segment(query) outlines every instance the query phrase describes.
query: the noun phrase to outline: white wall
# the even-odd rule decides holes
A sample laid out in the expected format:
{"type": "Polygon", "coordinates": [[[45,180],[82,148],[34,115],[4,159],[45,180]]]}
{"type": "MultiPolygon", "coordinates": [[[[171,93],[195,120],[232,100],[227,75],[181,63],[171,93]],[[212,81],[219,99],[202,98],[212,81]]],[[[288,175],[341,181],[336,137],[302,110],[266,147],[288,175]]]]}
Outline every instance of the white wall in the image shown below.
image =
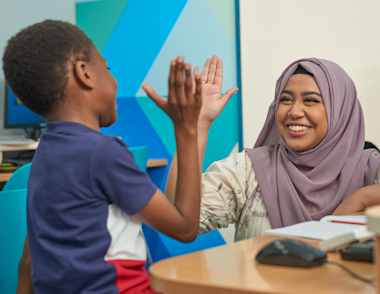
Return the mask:
{"type": "Polygon", "coordinates": [[[269,105],[274,97],[275,84],[282,71],[292,62],[300,58],[313,57],[328,59],[337,63],[346,70],[356,85],[359,99],[362,105],[365,117],[366,129],[366,140],[371,141],[380,147],[380,130],[379,126],[380,108],[380,92],[378,87],[380,83],[380,1],[376,0],[266,0],[240,0],[240,19],[241,39],[243,135],[244,147],[249,147],[253,146],[264,123],[269,105]]]}
{"type": "Polygon", "coordinates": [[[4,76],[2,68],[2,58],[8,39],[22,29],[35,23],[48,19],[53,19],[66,21],[75,24],[75,0],[0,0],[0,83],[0,136],[7,136],[20,134],[24,134],[23,129],[3,129],[4,115],[4,95],[5,91],[4,84],[4,76]]]}

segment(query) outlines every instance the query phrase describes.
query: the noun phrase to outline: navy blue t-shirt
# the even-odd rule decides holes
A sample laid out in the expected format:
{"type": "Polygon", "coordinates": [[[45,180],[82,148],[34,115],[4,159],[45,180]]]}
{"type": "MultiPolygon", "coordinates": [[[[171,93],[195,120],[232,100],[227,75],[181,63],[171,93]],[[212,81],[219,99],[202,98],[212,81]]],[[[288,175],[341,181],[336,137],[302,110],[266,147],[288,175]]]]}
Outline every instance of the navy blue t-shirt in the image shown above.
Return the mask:
{"type": "MultiPolygon", "coordinates": [[[[28,186],[27,209],[27,220],[29,245],[32,257],[32,282],[35,293],[119,293],[115,283],[117,275],[114,265],[104,259],[108,253],[111,259],[120,259],[117,252],[109,252],[112,234],[110,230],[114,225],[119,234],[124,233],[117,226],[120,222],[117,215],[126,222],[124,232],[135,232],[129,237],[124,235],[126,242],[135,242],[140,223],[131,216],[145,206],[157,189],[146,173],[140,171],[126,145],[117,137],[104,135],[81,124],[70,122],[48,122],[46,131],[41,139],[33,160],[28,186]],[[108,221],[111,211],[113,211],[113,221],[108,221]]],[[[131,250],[140,250],[141,243],[136,248],[131,250]]]]}

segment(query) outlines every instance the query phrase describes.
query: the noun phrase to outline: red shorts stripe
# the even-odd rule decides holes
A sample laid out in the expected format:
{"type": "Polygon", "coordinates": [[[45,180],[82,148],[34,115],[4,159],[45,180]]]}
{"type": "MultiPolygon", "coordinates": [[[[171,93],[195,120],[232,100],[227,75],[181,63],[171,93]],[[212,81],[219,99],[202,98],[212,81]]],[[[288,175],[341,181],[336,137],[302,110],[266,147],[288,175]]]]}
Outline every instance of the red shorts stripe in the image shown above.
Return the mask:
{"type": "Polygon", "coordinates": [[[147,271],[145,268],[146,262],[139,260],[108,260],[106,263],[113,264],[116,270],[117,277],[116,280],[116,285],[118,289],[119,294],[159,294],[150,288],[150,279],[147,271]]]}

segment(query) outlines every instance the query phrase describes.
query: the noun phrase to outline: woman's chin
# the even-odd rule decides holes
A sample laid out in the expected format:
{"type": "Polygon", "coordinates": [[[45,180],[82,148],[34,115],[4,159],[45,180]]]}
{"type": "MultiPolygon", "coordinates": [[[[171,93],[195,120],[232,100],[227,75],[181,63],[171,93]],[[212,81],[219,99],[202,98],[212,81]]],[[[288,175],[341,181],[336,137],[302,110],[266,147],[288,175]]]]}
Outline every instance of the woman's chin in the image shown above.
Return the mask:
{"type": "Polygon", "coordinates": [[[287,143],[288,147],[294,151],[299,152],[304,152],[312,149],[314,147],[310,147],[310,145],[308,144],[292,144],[287,143]]]}

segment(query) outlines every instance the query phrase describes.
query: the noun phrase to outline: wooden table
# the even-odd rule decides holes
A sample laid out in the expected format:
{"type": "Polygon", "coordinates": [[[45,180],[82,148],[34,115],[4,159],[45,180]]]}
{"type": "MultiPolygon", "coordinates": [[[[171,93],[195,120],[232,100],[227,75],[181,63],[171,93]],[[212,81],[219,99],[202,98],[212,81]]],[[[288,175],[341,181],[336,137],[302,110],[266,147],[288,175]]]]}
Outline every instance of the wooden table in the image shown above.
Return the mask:
{"type": "MultiPolygon", "coordinates": [[[[157,262],[150,267],[151,281],[152,286],[155,290],[170,294],[201,294],[206,293],[210,294],[239,293],[291,293],[295,294],[316,293],[330,294],[345,293],[376,293],[376,285],[366,283],[354,278],[337,266],[326,264],[312,268],[299,268],[268,265],[256,263],[254,259],[260,249],[268,243],[284,236],[266,235],[264,236],[241,241],[231,244],[168,259],[157,262]]],[[[335,253],[328,253],[328,261],[340,262],[357,273],[368,278],[374,277],[374,266],[370,263],[341,260],[340,255],[335,253]]],[[[319,241],[292,237],[318,247],[319,241]]]]}

